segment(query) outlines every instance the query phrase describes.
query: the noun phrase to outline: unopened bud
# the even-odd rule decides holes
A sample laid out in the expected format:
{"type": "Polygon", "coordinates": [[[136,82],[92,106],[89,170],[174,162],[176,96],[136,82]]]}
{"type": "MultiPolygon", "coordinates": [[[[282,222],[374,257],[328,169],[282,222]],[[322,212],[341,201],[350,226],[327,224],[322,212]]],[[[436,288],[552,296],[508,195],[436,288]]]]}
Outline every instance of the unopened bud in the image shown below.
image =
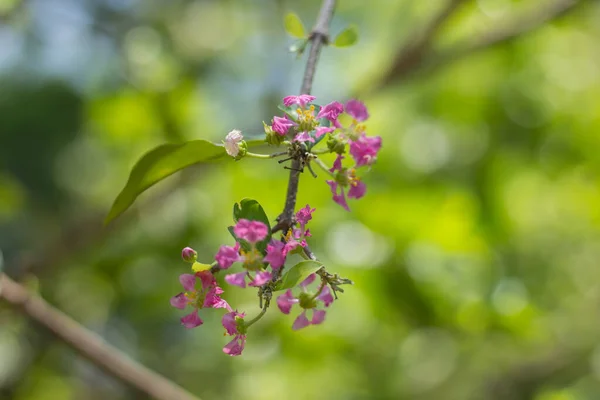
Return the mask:
{"type": "Polygon", "coordinates": [[[183,260],[190,263],[194,263],[197,259],[197,252],[193,249],[189,247],[187,247],[182,250],[182,256],[183,260]]]}

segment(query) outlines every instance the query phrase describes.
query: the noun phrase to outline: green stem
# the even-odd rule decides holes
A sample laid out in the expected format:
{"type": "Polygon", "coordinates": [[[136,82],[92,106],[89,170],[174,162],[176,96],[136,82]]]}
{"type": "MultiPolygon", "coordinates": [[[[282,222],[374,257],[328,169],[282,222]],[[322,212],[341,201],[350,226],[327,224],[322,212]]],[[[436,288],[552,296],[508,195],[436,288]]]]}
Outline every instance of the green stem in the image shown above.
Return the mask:
{"type": "Polygon", "coordinates": [[[327,283],[326,280],[322,279],[322,282],[318,290],[310,299],[310,300],[314,300],[322,291],[327,283]]]}
{"type": "Polygon", "coordinates": [[[328,174],[333,177],[335,177],[335,176],[329,169],[319,158],[314,158],[312,161],[316,163],[320,168],[328,174]]]}
{"type": "Polygon", "coordinates": [[[265,314],[269,304],[267,303],[265,303],[265,305],[259,314],[254,318],[250,321],[245,323],[245,325],[244,325],[246,329],[248,328],[263,317],[264,313],[265,314]]]}
{"type": "Polygon", "coordinates": [[[245,156],[254,158],[263,159],[269,159],[273,157],[270,155],[259,154],[248,152],[247,152],[245,156]]]}
{"type": "Polygon", "coordinates": [[[332,152],[327,148],[321,148],[323,149],[311,150],[311,153],[316,155],[321,154],[326,154],[332,152]]]}

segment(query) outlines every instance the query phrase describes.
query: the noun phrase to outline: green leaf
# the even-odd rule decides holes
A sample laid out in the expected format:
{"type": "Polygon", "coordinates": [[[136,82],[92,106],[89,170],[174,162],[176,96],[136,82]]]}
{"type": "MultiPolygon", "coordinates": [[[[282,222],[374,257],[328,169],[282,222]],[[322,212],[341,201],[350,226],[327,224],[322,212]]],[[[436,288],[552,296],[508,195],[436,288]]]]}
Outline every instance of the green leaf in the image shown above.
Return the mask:
{"type": "MultiPolygon", "coordinates": [[[[256,200],[248,198],[243,198],[238,205],[236,202],[233,207],[233,218],[236,223],[240,219],[244,219],[263,222],[268,228],[268,234],[266,238],[257,244],[257,248],[264,254],[267,246],[271,239],[271,231],[270,222],[263,208],[256,200]]],[[[229,227],[228,230],[232,235],[242,246],[245,250],[249,250],[250,248],[249,244],[242,240],[237,239],[233,231],[233,227],[229,227]]]]}
{"type": "Polygon", "coordinates": [[[348,47],[353,45],[357,42],[358,38],[358,31],[356,26],[349,26],[339,34],[335,39],[332,44],[337,47],[348,47]]]}
{"type": "Polygon", "coordinates": [[[297,122],[297,119],[298,115],[296,111],[296,108],[288,107],[285,106],[281,104],[279,104],[278,107],[278,109],[282,111],[287,115],[295,122],[297,122]]]}
{"type": "Polygon", "coordinates": [[[276,291],[284,290],[292,288],[296,286],[307,278],[308,276],[322,268],[323,266],[322,264],[316,261],[307,260],[299,263],[294,266],[287,271],[283,276],[281,281],[276,287],[276,291]]]}
{"type": "Polygon", "coordinates": [[[289,12],[284,19],[284,25],[287,32],[292,36],[298,38],[302,38],[306,37],[305,29],[302,22],[298,16],[294,13],[289,12]]]}
{"type": "Polygon", "coordinates": [[[105,220],[105,225],[129,208],[140,194],[153,185],[178,171],[195,164],[213,162],[227,155],[223,147],[201,139],[177,144],[165,144],[157,147],[143,155],[133,168],[126,184],[115,200],[105,220]]]}

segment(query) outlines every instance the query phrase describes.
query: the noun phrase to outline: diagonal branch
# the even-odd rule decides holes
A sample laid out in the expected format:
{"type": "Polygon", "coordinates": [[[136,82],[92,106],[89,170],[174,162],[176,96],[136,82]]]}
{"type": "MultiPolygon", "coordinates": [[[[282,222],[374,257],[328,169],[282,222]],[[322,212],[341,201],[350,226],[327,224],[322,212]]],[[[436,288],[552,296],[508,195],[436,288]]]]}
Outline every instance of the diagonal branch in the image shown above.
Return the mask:
{"type": "Polygon", "coordinates": [[[5,275],[0,273],[0,299],[19,309],[28,316],[48,329],[74,349],[113,376],[135,387],[153,398],[161,400],[200,400],[193,395],[162,376],[152,371],[124,355],[118,350],[37,296],[29,293],[26,289],[5,275]]]}
{"type": "MultiPolygon", "coordinates": [[[[323,45],[327,44],[329,33],[329,25],[335,9],[336,0],[324,0],[318,15],[317,21],[310,35],[311,46],[307,62],[302,85],[300,90],[300,94],[310,94],[316,69],[316,65],[323,45]]],[[[292,225],[297,196],[301,166],[301,161],[298,159],[293,159],[290,169],[290,174],[284,210],[278,219],[278,223],[273,228],[273,233],[280,230],[286,233],[292,225]]]]}
{"type": "Polygon", "coordinates": [[[496,29],[491,30],[484,34],[448,50],[441,52],[432,52],[429,47],[440,24],[435,22],[444,22],[446,15],[444,11],[451,13],[455,8],[450,7],[455,3],[460,3],[460,0],[450,0],[447,7],[438,17],[434,19],[431,25],[437,28],[429,31],[431,35],[422,35],[429,40],[422,40],[414,44],[410,44],[399,51],[395,61],[387,74],[383,77],[379,86],[380,88],[403,80],[417,72],[424,73],[431,73],[446,65],[480,51],[508,42],[531,32],[551,21],[573,11],[589,1],[583,0],[555,0],[549,3],[544,7],[538,7],[530,13],[515,19],[509,23],[496,29]]]}

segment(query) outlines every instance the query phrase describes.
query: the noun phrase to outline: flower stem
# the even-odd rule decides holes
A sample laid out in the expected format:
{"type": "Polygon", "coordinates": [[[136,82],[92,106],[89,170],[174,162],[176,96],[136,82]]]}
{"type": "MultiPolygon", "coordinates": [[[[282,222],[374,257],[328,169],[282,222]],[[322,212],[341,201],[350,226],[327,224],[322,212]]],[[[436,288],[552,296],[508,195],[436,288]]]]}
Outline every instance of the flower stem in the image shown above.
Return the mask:
{"type": "Polygon", "coordinates": [[[254,158],[263,159],[269,159],[273,157],[272,155],[257,154],[255,153],[247,152],[245,156],[254,158]]]}
{"type": "Polygon", "coordinates": [[[254,318],[250,321],[245,323],[245,325],[244,325],[246,329],[248,328],[263,317],[266,312],[269,305],[269,304],[270,303],[266,302],[263,308],[259,314],[254,318]]]}
{"type": "Polygon", "coordinates": [[[310,299],[310,300],[314,300],[323,290],[327,282],[325,279],[322,279],[322,282],[318,290],[310,299]]]}
{"type": "Polygon", "coordinates": [[[335,176],[323,162],[319,158],[315,158],[311,160],[316,163],[320,168],[328,174],[333,177],[335,176]]]}

